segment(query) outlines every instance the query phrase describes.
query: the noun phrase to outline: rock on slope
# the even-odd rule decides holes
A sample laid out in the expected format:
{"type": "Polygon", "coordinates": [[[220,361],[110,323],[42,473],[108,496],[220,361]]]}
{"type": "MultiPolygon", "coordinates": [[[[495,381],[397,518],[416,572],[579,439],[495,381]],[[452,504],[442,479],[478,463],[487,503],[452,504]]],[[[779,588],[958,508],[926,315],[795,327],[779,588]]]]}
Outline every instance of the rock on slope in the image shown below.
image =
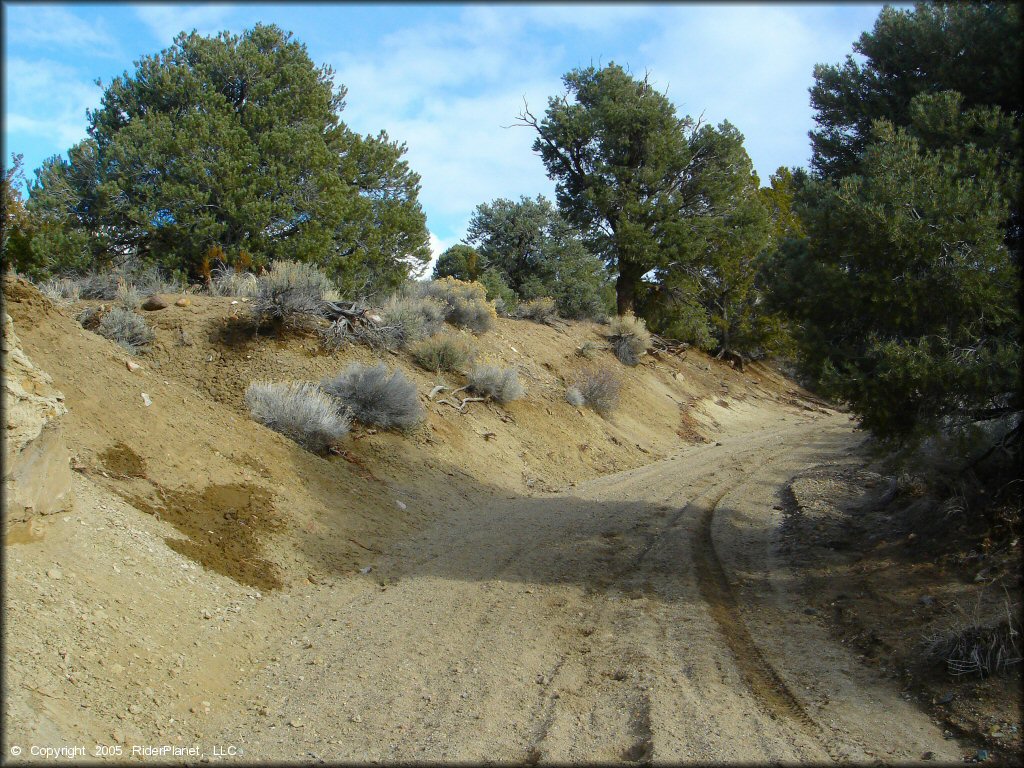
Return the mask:
{"type": "Polygon", "coordinates": [[[4,311],[3,320],[4,451],[4,477],[6,508],[4,519],[5,533],[12,525],[28,523],[37,515],[47,515],[68,510],[72,507],[70,456],[65,443],[61,417],[67,412],[63,394],[54,387],[50,375],[36,367],[24,352],[10,316],[4,311]]]}

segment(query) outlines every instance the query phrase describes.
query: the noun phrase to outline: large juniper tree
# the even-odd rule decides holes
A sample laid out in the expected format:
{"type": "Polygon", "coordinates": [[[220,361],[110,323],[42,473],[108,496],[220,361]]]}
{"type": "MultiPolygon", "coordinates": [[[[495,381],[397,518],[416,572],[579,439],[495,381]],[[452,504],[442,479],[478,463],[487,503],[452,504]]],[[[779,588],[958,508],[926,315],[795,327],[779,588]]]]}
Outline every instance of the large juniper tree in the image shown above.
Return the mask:
{"type": "Polygon", "coordinates": [[[851,403],[865,425],[879,436],[898,440],[1021,412],[1019,377],[1021,185],[1020,129],[1021,115],[1019,9],[1011,4],[917,5],[913,11],[884,9],[872,33],[863,35],[855,48],[868,58],[860,65],[849,58],[843,68],[818,66],[812,96],[820,129],[812,135],[814,175],[799,185],[796,201],[808,238],[788,243],[778,266],[776,292],[797,322],[804,369],[851,403]]]}
{"type": "Polygon", "coordinates": [[[538,133],[534,146],[557,185],[557,203],[565,218],[584,232],[592,249],[603,258],[616,278],[617,305],[620,313],[633,310],[642,276],[666,260],[666,244],[657,231],[660,224],[680,214],[686,185],[693,179],[697,159],[687,139],[695,126],[689,117],[678,117],[672,103],[645,79],[638,80],[613,63],[600,69],[592,67],[573,70],[564,76],[565,95],[550,97],[544,119],[538,119],[526,108],[519,119],[538,133]]]}
{"type": "Polygon", "coordinates": [[[104,90],[101,106],[89,115],[89,139],[71,151],[69,161],[54,159],[41,168],[31,194],[35,210],[74,229],[91,231],[97,258],[130,256],[196,274],[210,249],[216,245],[230,256],[246,250],[257,262],[280,257],[319,262],[349,285],[394,284],[406,276],[410,264],[429,259],[424,215],[417,202],[418,178],[401,159],[405,147],[390,142],[386,136],[358,137],[339,121],[346,89],[334,86],[331,68],[314,66],[304,46],[275,26],[260,25],[240,35],[203,36],[181,33],[170,48],[137,61],[135,71],[115,78],[104,90]]]}

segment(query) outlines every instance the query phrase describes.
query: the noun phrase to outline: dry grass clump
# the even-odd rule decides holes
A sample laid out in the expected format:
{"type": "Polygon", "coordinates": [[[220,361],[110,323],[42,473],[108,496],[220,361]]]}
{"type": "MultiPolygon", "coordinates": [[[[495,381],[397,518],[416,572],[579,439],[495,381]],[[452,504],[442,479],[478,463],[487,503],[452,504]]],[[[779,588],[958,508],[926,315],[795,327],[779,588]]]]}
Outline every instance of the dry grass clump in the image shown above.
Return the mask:
{"type": "Polygon", "coordinates": [[[617,357],[624,364],[634,366],[638,364],[640,357],[644,355],[651,342],[651,337],[643,320],[630,314],[613,317],[609,321],[608,338],[617,357]]]}
{"type": "Polygon", "coordinates": [[[174,293],[184,289],[183,283],[166,277],[157,266],[142,267],[136,263],[129,262],[101,271],[93,270],[78,277],[64,278],[78,285],[78,298],[89,300],[121,301],[125,297],[131,298],[132,295],[145,296],[161,293],[174,293]]]}
{"type": "Polygon", "coordinates": [[[80,316],[81,323],[87,327],[98,317],[98,321],[94,326],[95,332],[104,337],[116,342],[133,354],[137,354],[141,349],[153,341],[155,334],[142,317],[129,310],[120,307],[116,307],[100,316],[98,312],[83,312],[80,316]]]}
{"type": "Polygon", "coordinates": [[[466,328],[476,333],[482,333],[492,328],[497,314],[494,304],[486,299],[486,287],[478,282],[466,282],[450,277],[440,279],[418,284],[414,287],[415,295],[437,299],[445,307],[445,320],[454,325],[466,328]]]}
{"type": "Polygon", "coordinates": [[[617,407],[621,388],[621,379],[618,374],[611,370],[596,366],[590,366],[578,369],[566,393],[566,401],[578,407],[587,406],[603,416],[607,415],[617,407]]]}
{"type": "Polygon", "coordinates": [[[558,312],[556,303],[554,299],[549,297],[542,297],[520,303],[515,313],[517,318],[530,320],[542,324],[549,323],[558,318],[558,312]]]}
{"type": "Polygon", "coordinates": [[[53,277],[38,285],[39,290],[46,296],[53,301],[57,303],[73,303],[80,299],[81,288],[78,281],[67,277],[53,277]]]}
{"type": "Polygon", "coordinates": [[[489,397],[500,403],[510,402],[525,396],[525,391],[519,380],[517,370],[510,368],[502,368],[498,366],[489,364],[481,364],[475,366],[468,375],[468,388],[478,394],[484,396],[489,397]]]}
{"type": "Polygon", "coordinates": [[[390,374],[384,363],[372,366],[355,363],[333,378],[325,379],[321,385],[323,390],[343,403],[350,411],[353,417],[365,425],[373,425],[385,428],[395,428],[405,431],[412,429],[424,419],[425,411],[419,401],[415,385],[399,369],[390,374]]]}
{"type": "Polygon", "coordinates": [[[118,306],[128,311],[134,311],[139,305],[141,301],[140,295],[134,284],[123,279],[118,282],[117,294],[116,299],[118,306]]]}
{"type": "Polygon", "coordinates": [[[339,441],[350,431],[350,417],[347,412],[339,408],[337,402],[313,383],[307,382],[274,383],[258,381],[250,384],[245,393],[245,401],[253,419],[293,440],[312,452],[320,454],[326,453],[333,444],[339,441]]]}
{"type": "Polygon", "coordinates": [[[457,372],[464,368],[474,354],[473,346],[465,339],[451,334],[435,334],[416,343],[410,349],[414,361],[421,367],[428,371],[435,372],[457,372]]]}
{"type": "Polygon", "coordinates": [[[1021,634],[1020,623],[1007,601],[1005,607],[1005,618],[992,617],[988,620],[981,620],[977,606],[971,614],[962,610],[951,632],[933,635],[925,641],[926,653],[932,658],[945,664],[949,673],[954,676],[973,675],[984,677],[1005,672],[1022,661],[1021,634]]]}
{"type": "Polygon", "coordinates": [[[207,288],[211,296],[226,296],[244,298],[252,298],[258,295],[259,289],[259,278],[251,272],[238,272],[224,264],[213,269],[207,288]]]}
{"type": "Polygon", "coordinates": [[[329,279],[314,265],[291,261],[273,261],[269,272],[258,277],[256,291],[249,304],[250,315],[257,326],[270,326],[298,328],[308,326],[312,320],[323,315],[323,305],[325,294],[334,288],[329,279]]]}

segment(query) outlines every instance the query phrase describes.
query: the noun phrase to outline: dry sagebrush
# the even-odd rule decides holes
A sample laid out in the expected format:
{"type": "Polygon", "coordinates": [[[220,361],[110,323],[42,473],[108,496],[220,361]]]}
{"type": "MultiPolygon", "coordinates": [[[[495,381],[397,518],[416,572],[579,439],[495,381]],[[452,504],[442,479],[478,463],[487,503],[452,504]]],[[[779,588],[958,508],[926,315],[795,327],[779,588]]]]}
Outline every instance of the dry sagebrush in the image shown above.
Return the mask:
{"type": "Polygon", "coordinates": [[[578,407],[586,405],[603,416],[607,415],[617,407],[621,388],[621,380],[618,374],[608,369],[595,366],[590,366],[578,370],[566,392],[566,400],[571,404],[578,407]]]}
{"type": "Polygon", "coordinates": [[[322,316],[324,309],[323,304],[326,294],[335,289],[330,280],[314,265],[291,261],[273,261],[269,272],[257,278],[256,292],[249,302],[249,310],[253,320],[259,326],[270,325],[297,328],[307,326],[316,318],[322,316]]]}
{"type": "Polygon", "coordinates": [[[483,333],[492,328],[497,314],[494,304],[486,299],[486,288],[478,282],[466,282],[450,277],[417,284],[411,289],[415,295],[436,299],[445,307],[445,320],[454,325],[466,328],[476,333],[483,333]]]}
{"type": "Polygon", "coordinates": [[[502,368],[498,366],[489,364],[481,364],[475,366],[468,375],[468,388],[477,394],[491,398],[500,403],[506,403],[519,399],[525,395],[525,391],[519,380],[517,370],[510,368],[502,368]]]}
{"type": "Polygon", "coordinates": [[[556,303],[554,299],[549,297],[542,297],[521,303],[516,310],[516,317],[520,319],[526,319],[542,324],[549,323],[558,318],[558,312],[556,303]]]}
{"type": "MultiPolygon", "coordinates": [[[[152,342],[155,337],[154,333],[142,317],[130,311],[120,307],[116,307],[101,315],[95,327],[96,333],[117,343],[133,354],[137,354],[140,350],[152,342]]],[[[95,313],[82,312],[83,326],[96,317],[95,313]]]]}
{"type": "Polygon", "coordinates": [[[251,383],[245,392],[245,401],[253,419],[293,440],[314,453],[322,454],[346,435],[350,428],[350,417],[347,412],[339,408],[337,402],[313,383],[305,382],[275,383],[259,381],[251,383]]]}
{"type": "Polygon", "coordinates": [[[383,363],[373,366],[354,363],[337,375],[322,382],[321,387],[328,394],[338,399],[343,406],[348,408],[354,418],[363,424],[398,429],[405,431],[412,429],[424,419],[425,411],[419,401],[415,385],[398,369],[391,374],[383,363]]]}
{"type": "Polygon", "coordinates": [[[457,372],[464,368],[475,352],[469,342],[461,337],[450,334],[437,334],[420,341],[410,348],[413,359],[418,365],[428,371],[435,372],[457,372]]]}
{"type": "Polygon", "coordinates": [[[651,337],[643,320],[632,315],[628,314],[614,317],[609,320],[608,338],[618,359],[626,365],[633,366],[637,365],[651,343],[651,337]]]}

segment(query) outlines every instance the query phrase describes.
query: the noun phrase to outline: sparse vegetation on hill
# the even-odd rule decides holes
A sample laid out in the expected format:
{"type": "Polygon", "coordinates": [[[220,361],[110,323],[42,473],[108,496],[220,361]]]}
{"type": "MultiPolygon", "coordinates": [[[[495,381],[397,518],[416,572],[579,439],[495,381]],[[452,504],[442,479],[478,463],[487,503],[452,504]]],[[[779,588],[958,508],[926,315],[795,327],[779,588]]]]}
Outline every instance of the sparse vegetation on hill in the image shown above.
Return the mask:
{"type": "Polygon", "coordinates": [[[334,288],[331,282],[316,266],[292,261],[275,261],[268,272],[257,277],[256,290],[248,305],[250,314],[257,326],[270,325],[280,327],[301,327],[309,325],[312,319],[322,316],[324,296],[334,288]]]}
{"type": "Polygon", "coordinates": [[[468,282],[448,277],[425,283],[416,283],[411,288],[412,295],[436,299],[445,307],[445,321],[457,326],[466,328],[476,333],[484,333],[492,328],[497,313],[494,304],[487,300],[485,287],[478,282],[468,282]]]}
{"type": "Polygon", "coordinates": [[[624,364],[630,366],[636,366],[651,344],[651,337],[643,320],[630,314],[611,318],[608,328],[608,337],[617,358],[624,364]]]}
{"type": "Polygon", "coordinates": [[[114,307],[98,317],[98,322],[95,314],[87,314],[82,325],[88,328],[91,324],[96,333],[118,343],[130,352],[136,354],[152,342],[154,338],[154,333],[144,319],[130,310],[122,307],[114,307]]]}
{"type": "Polygon", "coordinates": [[[425,418],[425,412],[419,401],[415,385],[399,369],[389,373],[387,366],[382,363],[372,366],[354,363],[336,376],[324,380],[321,386],[324,391],[337,399],[350,410],[353,417],[364,425],[410,430],[425,418]]]}
{"type": "Polygon", "coordinates": [[[622,383],[620,376],[611,369],[594,365],[589,365],[578,369],[566,391],[566,400],[571,404],[578,407],[587,406],[603,416],[609,415],[619,405],[619,395],[622,383]]]}
{"type": "Polygon", "coordinates": [[[413,359],[419,366],[428,371],[435,372],[460,372],[471,359],[474,353],[473,347],[467,339],[453,334],[441,333],[424,339],[413,345],[410,349],[413,359]]]}
{"type": "Polygon", "coordinates": [[[547,323],[552,321],[558,317],[558,310],[555,300],[549,297],[541,297],[520,303],[516,311],[516,317],[529,320],[540,323],[547,323]]]}
{"type": "Polygon", "coordinates": [[[322,391],[316,384],[307,382],[275,383],[259,381],[251,383],[245,392],[245,403],[250,410],[253,419],[293,440],[314,453],[322,454],[348,434],[350,427],[350,417],[331,396],[322,391]]]}
{"type": "Polygon", "coordinates": [[[467,375],[469,389],[477,394],[491,398],[497,402],[502,403],[510,402],[525,396],[525,390],[519,381],[518,372],[514,369],[502,367],[490,364],[478,364],[467,375]]]}

